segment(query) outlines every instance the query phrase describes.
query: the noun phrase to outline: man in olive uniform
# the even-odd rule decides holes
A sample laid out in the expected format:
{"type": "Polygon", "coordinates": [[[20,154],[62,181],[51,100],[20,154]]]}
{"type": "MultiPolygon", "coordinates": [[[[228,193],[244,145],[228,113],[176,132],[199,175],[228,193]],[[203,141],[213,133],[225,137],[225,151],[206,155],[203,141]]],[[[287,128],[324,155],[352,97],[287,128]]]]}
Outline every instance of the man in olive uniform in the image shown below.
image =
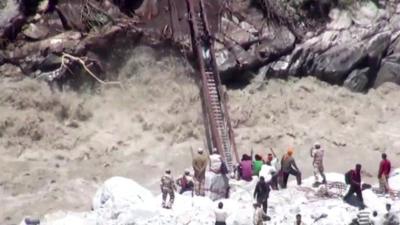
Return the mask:
{"type": "Polygon", "coordinates": [[[198,195],[204,196],[205,195],[204,186],[205,178],[205,174],[208,163],[208,156],[204,151],[202,148],[199,148],[196,155],[193,158],[192,164],[194,172],[195,190],[195,194],[198,195]]]}

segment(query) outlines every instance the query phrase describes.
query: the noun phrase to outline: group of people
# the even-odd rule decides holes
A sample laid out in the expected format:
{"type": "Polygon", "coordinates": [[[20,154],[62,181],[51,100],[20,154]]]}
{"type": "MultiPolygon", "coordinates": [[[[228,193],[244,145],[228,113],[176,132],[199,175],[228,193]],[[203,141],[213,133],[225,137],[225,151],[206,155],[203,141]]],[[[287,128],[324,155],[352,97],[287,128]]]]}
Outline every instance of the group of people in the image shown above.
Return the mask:
{"type": "MultiPolygon", "coordinates": [[[[271,190],[285,189],[290,175],[296,177],[297,185],[301,185],[301,172],[295,161],[293,148],[289,148],[279,162],[273,150],[264,157],[258,154],[253,157],[253,150],[250,155],[244,154],[240,162],[235,169],[233,177],[246,181],[252,181],[253,177],[259,177],[253,194],[255,201],[254,205],[255,211],[253,224],[258,225],[263,224],[263,221],[269,220],[267,213],[269,195],[271,190]]],[[[171,171],[167,170],[161,179],[162,205],[165,208],[171,208],[174,200],[174,193],[176,190],[176,185],[179,185],[181,194],[188,191],[192,194],[203,196],[205,195],[204,185],[207,166],[212,173],[220,174],[228,180],[228,170],[226,164],[214,148],[212,154],[208,155],[202,148],[199,148],[196,155],[192,152],[193,157],[192,164],[194,175],[192,178],[189,170],[185,170],[184,174],[175,181],[171,175],[171,171]],[[165,202],[169,194],[169,203],[165,202]]],[[[351,186],[343,198],[346,202],[355,193],[360,203],[360,212],[364,213],[363,219],[358,219],[351,224],[373,224],[371,219],[366,223],[365,216],[365,206],[362,194],[361,170],[362,166],[356,163],[356,167],[345,174],[345,183],[351,186]]],[[[312,157],[312,163],[315,180],[315,186],[328,183],[324,171],[324,150],[319,143],[315,143],[310,150],[310,157],[312,157]],[[320,183],[319,177],[323,178],[320,183]]],[[[391,164],[384,152],[379,167],[378,176],[380,187],[382,192],[389,193],[391,190],[389,186],[388,180],[391,169],[391,164]]],[[[216,225],[224,225],[227,217],[223,209],[223,203],[220,202],[215,212],[216,216],[216,225]]],[[[304,224],[301,220],[301,216],[299,213],[296,217],[296,225],[304,224]]],[[[227,188],[227,194],[229,191],[229,184],[227,188]]]]}
{"type": "Polygon", "coordinates": [[[391,209],[391,204],[387,202],[386,207],[386,212],[383,216],[383,218],[380,218],[377,211],[373,211],[371,217],[371,213],[364,205],[360,206],[360,208],[356,218],[354,218],[350,224],[351,225],[381,225],[379,224],[388,225],[399,225],[400,223],[400,222],[397,216],[391,209]]]}
{"type": "MultiPolygon", "coordinates": [[[[296,179],[297,185],[301,185],[302,180],[301,177],[301,172],[293,156],[294,152],[293,148],[289,148],[279,162],[275,152],[271,149],[271,153],[269,153],[265,159],[261,155],[256,154],[253,161],[251,152],[251,156],[243,155],[238,167],[239,178],[247,181],[251,181],[253,176],[258,176],[259,180],[256,185],[253,196],[256,202],[254,205],[255,209],[254,222],[255,225],[261,225],[266,220],[271,219],[267,216],[268,200],[271,189],[275,190],[287,188],[287,183],[290,175],[293,175],[296,179]]],[[[319,143],[316,143],[310,150],[310,155],[313,159],[312,164],[314,168],[315,184],[319,184],[319,176],[321,176],[323,185],[327,183],[326,177],[324,173],[323,159],[324,151],[319,143]]],[[[301,214],[296,215],[296,224],[303,224],[301,221],[301,214]]]]}

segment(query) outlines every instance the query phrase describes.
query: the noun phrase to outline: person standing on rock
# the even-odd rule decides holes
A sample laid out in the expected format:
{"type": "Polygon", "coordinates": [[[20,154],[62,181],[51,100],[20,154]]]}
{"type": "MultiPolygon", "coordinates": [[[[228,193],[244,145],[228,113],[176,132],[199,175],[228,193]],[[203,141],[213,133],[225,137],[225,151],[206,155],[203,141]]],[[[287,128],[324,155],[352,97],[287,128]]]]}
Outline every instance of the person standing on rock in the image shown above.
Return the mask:
{"type": "Polygon", "coordinates": [[[161,178],[161,185],[162,199],[162,207],[165,208],[171,208],[173,203],[174,203],[175,194],[174,193],[176,189],[176,187],[174,181],[174,180],[171,174],[171,170],[167,169],[169,170],[166,170],[164,175],[161,178]],[[169,202],[167,205],[166,201],[169,194],[169,202]]]}
{"type": "Polygon", "coordinates": [[[189,191],[193,192],[194,183],[193,180],[192,176],[190,175],[190,171],[187,169],[186,169],[183,175],[176,181],[177,185],[181,186],[180,187],[180,191],[179,194],[183,194],[185,192],[189,191]]]}
{"type": "Polygon", "coordinates": [[[271,175],[271,188],[275,190],[278,190],[278,179],[281,174],[279,171],[279,169],[278,160],[275,153],[271,147],[271,153],[268,154],[266,159],[265,164],[272,167],[273,168],[273,172],[271,175]]]}
{"type": "Polygon", "coordinates": [[[259,204],[262,206],[264,214],[267,215],[268,200],[270,191],[270,184],[266,182],[263,176],[261,176],[255,188],[254,193],[253,195],[257,202],[259,204]]]}
{"type": "Polygon", "coordinates": [[[390,191],[388,180],[391,169],[391,163],[387,158],[387,156],[384,152],[381,157],[382,157],[382,159],[380,163],[378,174],[380,189],[382,192],[387,193],[390,191]]]}
{"type": "Polygon", "coordinates": [[[347,201],[349,197],[356,193],[358,199],[363,206],[364,204],[361,186],[361,164],[356,164],[355,170],[350,170],[350,171],[346,173],[346,183],[348,183],[350,184],[350,188],[348,192],[344,197],[343,199],[346,201],[347,201]]]}
{"type": "Polygon", "coordinates": [[[204,186],[206,169],[208,164],[208,157],[207,155],[202,148],[199,148],[196,155],[193,158],[192,164],[194,172],[195,190],[195,194],[198,195],[203,196],[205,195],[204,186]]]}
{"type": "Polygon", "coordinates": [[[314,170],[313,169],[316,185],[319,181],[319,179],[318,175],[321,175],[323,184],[326,184],[326,178],[324,172],[323,160],[324,154],[324,150],[319,143],[316,143],[310,150],[310,155],[313,159],[313,163],[312,163],[314,170]]]}
{"type": "Polygon", "coordinates": [[[284,155],[281,161],[281,167],[283,178],[282,184],[282,188],[286,188],[289,176],[290,175],[292,175],[296,177],[298,186],[299,185],[301,185],[301,173],[298,167],[297,166],[295,161],[292,155],[293,155],[293,149],[291,148],[289,148],[287,152],[288,153],[284,155]]]}
{"type": "Polygon", "coordinates": [[[223,204],[224,203],[220,202],[218,203],[218,207],[215,211],[216,222],[215,225],[226,225],[227,213],[223,208],[223,204]]]}

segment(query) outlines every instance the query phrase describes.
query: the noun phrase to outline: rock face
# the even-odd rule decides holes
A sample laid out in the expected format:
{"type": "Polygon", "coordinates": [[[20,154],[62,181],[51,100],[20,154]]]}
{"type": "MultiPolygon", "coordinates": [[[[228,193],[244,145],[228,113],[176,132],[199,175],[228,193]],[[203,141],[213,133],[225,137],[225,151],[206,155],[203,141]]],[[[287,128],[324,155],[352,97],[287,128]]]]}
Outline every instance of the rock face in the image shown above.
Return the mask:
{"type": "MultiPolygon", "coordinates": [[[[276,0],[232,1],[228,8],[222,0],[208,2],[206,6],[209,23],[215,43],[215,53],[220,71],[225,76],[240,76],[238,72],[263,68],[267,77],[306,76],[310,75],[333,84],[343,85],[354,91],[365,91],[372,87],[376,87],[385,82],[399,83],[397,68],[399,67],[398,55],[400,51],[400,9],[394,4],[377,4],[371,1],[355,1],[351,7],[325,1],[289,0],[291,1],[276,0]]],[[[62,2],[50,1],[42,3],[37,10],[37,14],[28,13],[25,6],[10,0],[0,12],[0,44],[5,46],[0,52],[0,66],[10,62],[26,75],[31,76],[45,72],[48,68],[43,61],[50,56],[54,59],[65,53],[71,53],[84,58],[89,52],[92,59],[89,64],[97,68],[103,68],[101,53],[109,50],[109,46],[127,42],[155,45],[162,43],[171,43],[186,53],[191,53],[191,46],[185,0],[167,1],[148,0],[144,1],[77,1],[62,2]],[[126,16],[136,12],[133,17],[126,16]]],[[[60,65],[61,60],[52,60],[60,65]]]]}
{"type": "Polygon", "coordinates": [[[365,2],[357,5],[351,10],[344,10],[332,9],[330,15],[330,21],[319,34],[315,34],[311,37],[296,45],[295,49],[288,55],[283,57],[278,61],[286,61],[290,65],[276,68],[276,62],[271,63],[266,68],[275,68],[266,70],[268,76],[280,76],[283,74],[288,74],[294,76],[302,76],[311,75],[334,84],[341,84],[354,91],[364,91],[371,87],[376,87],[385,82],[398,82],[398,76],[395,68],[399,65],[396,56],[388,55],[389,49],[393,52],[398,52],[398,42],[393,40],[397,40],[399,28],[390,24],[400,18],[400,14],[396,13],[388,14],[390,10],[379,8],[372,2],[365,2]]]}
{"type": "Polygon", "coordinates": [[[393,54],[387,57],[383,60],[375,82],[373,87],[377,87],[379,86],[385,82],[393,82],[399,84],[400,84],[400,53],[396,53],[398,54],[393,54]]]}

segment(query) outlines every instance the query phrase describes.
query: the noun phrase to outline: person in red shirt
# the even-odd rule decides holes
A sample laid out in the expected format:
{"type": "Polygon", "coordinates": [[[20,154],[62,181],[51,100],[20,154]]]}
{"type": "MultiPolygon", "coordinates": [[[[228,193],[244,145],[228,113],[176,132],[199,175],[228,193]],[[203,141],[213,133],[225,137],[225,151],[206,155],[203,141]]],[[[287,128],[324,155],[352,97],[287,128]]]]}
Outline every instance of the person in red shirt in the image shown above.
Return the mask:
{"type": "Polygon", "coordinates": [[[390,190],[388,182],[389,175],[391,170],[391,163],[387,158],[387,156],[384,152],[382,155],[382,160],[380,163],[378,174],[379,183],[380,187],[380,190],[382,190],[382,192],[388,193],[390,190]]]}
{"type": "Polygon", "coordinates": [[[364,205],[361,186],[361,164],[356,164],[356,166],[355,170],[351,170],[350,187],[349,191],[347,193],[344,197],[344,201],[347,201],[355,192],[357,196],[357,197],[361,204],[362,205],[364,205]]]}

